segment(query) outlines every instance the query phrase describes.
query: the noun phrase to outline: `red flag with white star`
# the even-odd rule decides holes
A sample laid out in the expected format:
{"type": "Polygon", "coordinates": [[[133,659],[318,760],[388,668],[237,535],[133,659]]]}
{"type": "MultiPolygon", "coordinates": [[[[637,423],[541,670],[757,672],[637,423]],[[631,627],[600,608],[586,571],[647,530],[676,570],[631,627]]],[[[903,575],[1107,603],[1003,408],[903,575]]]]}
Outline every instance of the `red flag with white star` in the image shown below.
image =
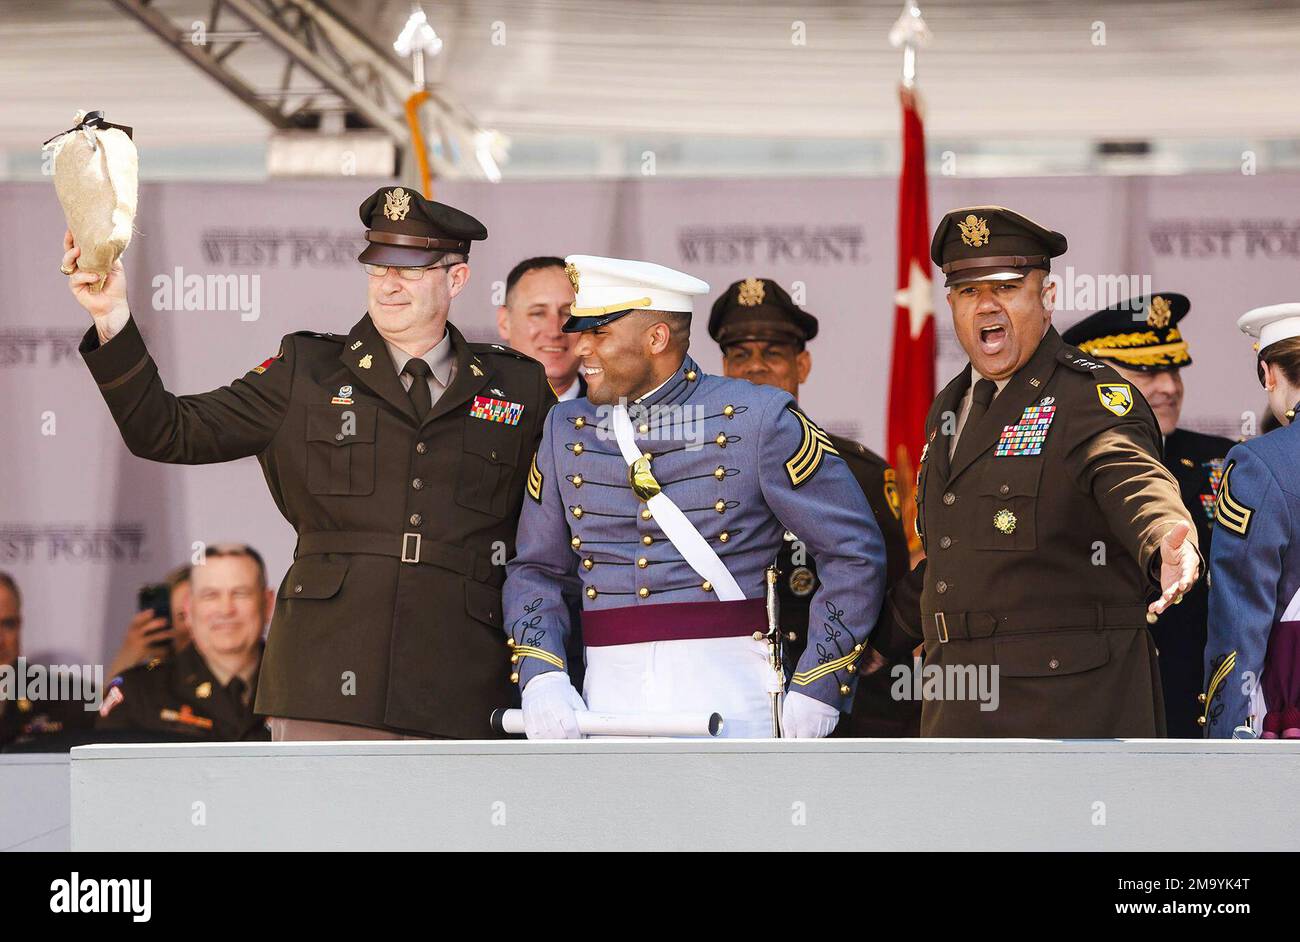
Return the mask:
{"type": "Polygon", "coordinates": [[[920,542],[916,532],[915,486],[924,436],[924,420],[935,395],[935,334],[929,242],[928,204],[923,124],[914,90],[900,89],[903,123],[903,152],[898,211],[898,264],[887,429],[887,458],[895,465],[906,531],[912,552],[919,552],[920,542]]]}

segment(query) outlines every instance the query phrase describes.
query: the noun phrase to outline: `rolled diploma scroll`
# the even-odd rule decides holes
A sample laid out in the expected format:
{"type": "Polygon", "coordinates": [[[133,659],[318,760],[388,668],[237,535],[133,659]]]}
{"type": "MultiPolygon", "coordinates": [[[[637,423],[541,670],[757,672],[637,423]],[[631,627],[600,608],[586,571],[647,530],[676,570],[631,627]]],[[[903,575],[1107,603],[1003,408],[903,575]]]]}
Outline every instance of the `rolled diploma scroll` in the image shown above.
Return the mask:
{"type": "MultiPolygon", "coordinates": [[[[718,735],[724,723],[720,714],[682,713],[614,714],[585,711],[577,711],[575,717],[579,731],[586,736],[671,737],[713,737],[718,735]]],[[[498,709],[493,712],[491,719],[492,728],[499,733],[524,734],[523,710],[519,709],[498,709]]]]}

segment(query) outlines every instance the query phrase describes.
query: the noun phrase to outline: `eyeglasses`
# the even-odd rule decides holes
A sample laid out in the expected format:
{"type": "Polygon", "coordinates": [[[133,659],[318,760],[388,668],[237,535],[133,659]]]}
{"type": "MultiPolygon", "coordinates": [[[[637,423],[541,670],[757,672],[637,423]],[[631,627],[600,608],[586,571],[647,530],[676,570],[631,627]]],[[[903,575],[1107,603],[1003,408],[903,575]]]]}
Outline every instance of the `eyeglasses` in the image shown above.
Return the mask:
{"type": "Polygon", "coordinates": [[[426,271],[436,269],[454,267],[462,262],[444,264],[422,267],[408,267],[377,265],[363,262],[363,267],[367,274],[373,277],[385,277],[390,269],[394,270],[402,280],[417,281],[421,279],[426,271]]]}

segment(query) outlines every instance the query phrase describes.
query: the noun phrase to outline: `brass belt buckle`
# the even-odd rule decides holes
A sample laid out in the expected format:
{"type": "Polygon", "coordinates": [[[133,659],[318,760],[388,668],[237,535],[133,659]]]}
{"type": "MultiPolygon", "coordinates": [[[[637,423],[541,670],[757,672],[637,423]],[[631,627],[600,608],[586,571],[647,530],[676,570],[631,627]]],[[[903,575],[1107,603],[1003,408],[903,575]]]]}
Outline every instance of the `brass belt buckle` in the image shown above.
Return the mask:
{"type": "Polygon", "coordinates": [[[938,634],[938,639],[941,644],[946,644],[949,640],[949,636],[947,628],[945,615],[941,611],[934,614],[936,627],[938,634]]]}
{"type": "Polygon", "coordinates": [[[401,561],[403,563],[419,563],[420,559],[421,540],[422,535],[418,533],[412,533],[408,532],[403,534],[401,561]],[[411,544],[414,540],[414,546],[411,551],[411,544]]]}

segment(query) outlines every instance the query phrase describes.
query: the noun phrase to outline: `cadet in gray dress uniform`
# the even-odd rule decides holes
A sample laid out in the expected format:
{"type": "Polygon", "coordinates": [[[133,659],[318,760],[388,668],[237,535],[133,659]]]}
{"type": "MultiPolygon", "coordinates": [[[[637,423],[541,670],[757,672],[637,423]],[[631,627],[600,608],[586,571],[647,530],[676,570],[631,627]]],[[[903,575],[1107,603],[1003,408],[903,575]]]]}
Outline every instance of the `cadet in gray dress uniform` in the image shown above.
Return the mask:
{"type": "Polygon", "coordinates": [[[552,408],[532,467],[517,538],[518,554],[507,566],[503,603],[512,678],[522,686],[525,730],[531,738],[576,738],[578,710],[633,714],[720,712],[725,736],[773,736],[772,696],[782,696],[783,675],[772,668],[766,641],[765,576],[788,528],[801,534],[819,563],[820,584],[812,600],[808,646],[793,675],[779,712],[784,736],[826,736],[852,704],[859,658],[882,605],[885,570],[885,543],[861,489],[830,441],[783,390],[705,374],[687,354],[692,298],[708,291],[708,285],[681,272],[642,262],[571,255],[567,269],[578,293],[566,331],[581,333],[578,345],[589,386],[587,396],[552,408]],[[582,697],[570,685],[564,645],[571,628],[564,594],[580,594],[587,669],[582,697]]]}

